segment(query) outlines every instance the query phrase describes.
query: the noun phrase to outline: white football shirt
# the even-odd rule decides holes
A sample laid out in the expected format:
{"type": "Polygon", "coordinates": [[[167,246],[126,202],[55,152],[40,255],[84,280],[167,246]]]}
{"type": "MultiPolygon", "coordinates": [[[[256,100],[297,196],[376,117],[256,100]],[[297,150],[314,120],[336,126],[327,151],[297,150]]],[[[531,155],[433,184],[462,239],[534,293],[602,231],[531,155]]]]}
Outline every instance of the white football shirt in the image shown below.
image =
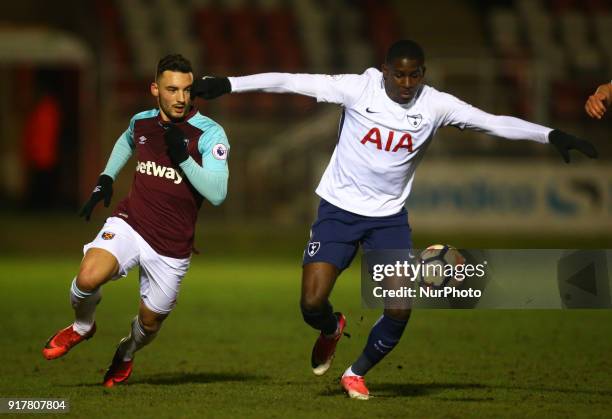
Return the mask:
{"type": "Polygon", "coordinates": [[[523,139],[547,143],[549,133],[552,129],[511,117],[492,115],[476,108],[447,93],[440,92],[425,84],[410,103],[401,105],[391,100],[385,92],[382,73],[378,69],[370,68],[360,75],[330,75],[267,73],[241,77],[229,77],[233,92],[243,92],[256,90],[279,93],[295,93],[314,97],[320,102],[338,103],[344,107],[339,129],[339,139],[330,161],[316,190],[318,195],[332,204],[347,211],[366,216],[388,216],[400,212],[410,193],[416,169],[429,143],[439,127],[451,125],[463,129],[472,129],[508,139],[523,139]]]}

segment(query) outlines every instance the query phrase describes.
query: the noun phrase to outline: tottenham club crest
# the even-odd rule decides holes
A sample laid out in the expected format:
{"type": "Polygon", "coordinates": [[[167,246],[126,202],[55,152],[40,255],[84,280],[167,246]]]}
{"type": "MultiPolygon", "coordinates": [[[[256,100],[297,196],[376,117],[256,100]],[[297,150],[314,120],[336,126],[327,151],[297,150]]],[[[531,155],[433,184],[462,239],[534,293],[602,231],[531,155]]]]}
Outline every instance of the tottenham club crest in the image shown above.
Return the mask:
{"type": "Polygon", "coordinates": [[[411,127],[414,128],[418,128],[420,125],[422,121],[422,115],[420,114],[416,115],[407,115],[407,118],[411,127]]]}
{"type": "Polygon", "coordinates": [[[226,160],[227,158],[228,150],[225,144],[219,143],[213,147],[212,151],[213,157],[219,160],[226,160]]]}
{"type": "Polygon", "coordinates": [[[307,248],[308,254],[311,258],[312,257],[317,253],[320,248],[321,247],[320,242],[310,242],[308,245],[308,250],[307,248]]]}

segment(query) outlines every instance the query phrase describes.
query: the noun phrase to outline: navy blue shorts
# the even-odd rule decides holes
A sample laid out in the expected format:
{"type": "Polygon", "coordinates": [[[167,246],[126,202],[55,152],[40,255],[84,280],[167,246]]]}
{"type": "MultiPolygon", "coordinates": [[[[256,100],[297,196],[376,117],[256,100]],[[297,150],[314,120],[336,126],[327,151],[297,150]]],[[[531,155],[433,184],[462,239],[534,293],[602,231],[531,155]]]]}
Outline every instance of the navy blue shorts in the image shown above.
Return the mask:
{"type": "Polygon", "coordinates": [[[303,265],[314,262],[327,262],[333,264],[341,271],[349,266],[356,254],[360,244],[364,250],[412,249],[411,230],[408,221],[407,212],[404,207],[398,214],[382,217],[371,217],[355,214],[339,208],[321,198],[318,210],[318,216],[311,229],[311,236],[304,252],[303,265]]]}

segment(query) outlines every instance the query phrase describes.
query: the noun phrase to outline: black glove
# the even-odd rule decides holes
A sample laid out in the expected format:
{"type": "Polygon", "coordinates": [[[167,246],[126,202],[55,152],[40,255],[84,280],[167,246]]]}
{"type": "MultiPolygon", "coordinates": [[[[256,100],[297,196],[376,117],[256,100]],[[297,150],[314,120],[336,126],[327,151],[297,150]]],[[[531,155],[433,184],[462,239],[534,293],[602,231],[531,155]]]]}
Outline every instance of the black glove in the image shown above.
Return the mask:
{"type": "Polygon", "coordinates": [[[112,185],[114,180],[110,176],[102,174],[99,178],[97,183],[88,201],[84,205],[79,213],[79,217],[85,217],[86,221],[89,221],[93,210],[99,201],[104,200],[104,206],[109,208],[113,191],[112,185]]]}
{"type": "Polygon", "coordinates": [[[570,157],[569,150],[573,149],[577,150],[591,158],[598,158],[598,153],[594,146],[589,142],[576,137],[559,130],[554,129],[549,135],[548,138],[550,143],[557,148],[566,163],[570,163],[570,157]]]}
{"type": "Polygon", "coordinates": [[[168,149],[168,154],[173,164],[177,166],[181,163],[188,159],[189,155],[186,146],[185,139],[185,135],[180,128],[173,124],[169,124],[165,126],[164,139],[168,149]]]}
{"type": "Polygon", "coordinates": [[[220,96],[231,92],[231,85],[229,79],[225,77],[216,77],[207,76],[195,80],[192,85],[190,95],[193,97],[199,96],[207,100],[214,99],[220,96]]]}

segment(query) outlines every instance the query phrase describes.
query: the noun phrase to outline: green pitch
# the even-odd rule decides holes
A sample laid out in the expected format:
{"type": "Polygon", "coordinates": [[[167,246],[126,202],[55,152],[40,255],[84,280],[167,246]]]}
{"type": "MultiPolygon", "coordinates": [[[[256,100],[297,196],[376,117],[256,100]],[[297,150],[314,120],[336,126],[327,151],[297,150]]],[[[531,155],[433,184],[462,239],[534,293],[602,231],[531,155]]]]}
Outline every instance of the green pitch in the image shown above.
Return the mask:
{"type": "Polygon", "coordinates": [[[48,335],[72,321],[67,289],[80,260],[77,254],[74,258],[34,259],[10,258],[0,259],[0,331],[0,397],[69,398],[72,416],[87,417],[370,417],[609,417],[612,404],[612,311],[416,311],[402,341],[395,351],[367,376],[373,399],[366,402],[350,400],[339,390],[338,377],[360,352],[370,328],[380,313],[360,308],[358,264],[343,275],[337,285],[332,302],[347,315],[350,339],[342,338],[332,370],[324,377],[314,377],[309,368],[310,348],[317,334],[302,323],[298,307],[300,264],[299,257],[267,262],[196,256],[183,285],[178,303],[155,342],[137,354],[134,372],[128,385],[106,390],[99,384],[117,343],[126,333],[139,301],[135,274],[106,286],[97,314],[98,330],[96,337],[78,346],[64,358],[46,362],[39,353],[48,335]]]}

